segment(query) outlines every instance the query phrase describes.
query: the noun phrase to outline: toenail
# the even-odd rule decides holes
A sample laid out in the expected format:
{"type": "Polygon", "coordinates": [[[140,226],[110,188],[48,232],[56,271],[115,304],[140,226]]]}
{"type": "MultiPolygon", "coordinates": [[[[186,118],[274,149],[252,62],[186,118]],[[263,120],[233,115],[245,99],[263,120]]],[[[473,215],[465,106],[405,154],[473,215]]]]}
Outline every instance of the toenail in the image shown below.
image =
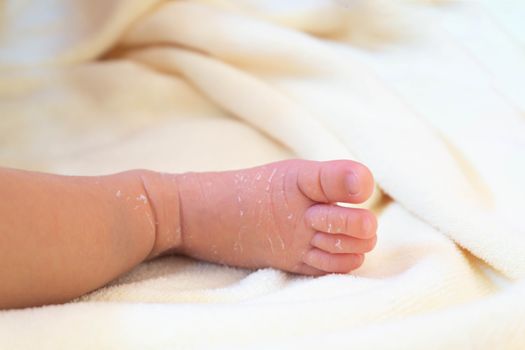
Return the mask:
{"type": "Polygon", "coordinates": [[[352,172],[348,174],[346,178],[348,190],[351,196],[352,195],[357,195],[361,190],[361,188],[359,180],[356,174],[352,172]]]}

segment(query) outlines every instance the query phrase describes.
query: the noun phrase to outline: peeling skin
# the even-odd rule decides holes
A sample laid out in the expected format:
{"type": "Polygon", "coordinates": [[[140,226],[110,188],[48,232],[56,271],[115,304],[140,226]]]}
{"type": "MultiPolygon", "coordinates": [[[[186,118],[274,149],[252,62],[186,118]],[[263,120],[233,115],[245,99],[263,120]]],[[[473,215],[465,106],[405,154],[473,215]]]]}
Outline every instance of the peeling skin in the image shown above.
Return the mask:
{"type": "MultiPolygon", "coordinates": [[[[243,253],[242,240],[243,226],[242,226],[238,229],[237,236],[238,236],[237,240],[234,244],[234,250],[239,250],[241,254],[243,253]]],[[[240,210],[240,216],[241,218],[244,214],[244,210],[240,210]]]]}
{"type": "MultiPolygon", "coordinates": [[[[346,230],[348,218],[330,203],[317,202],[308,197],[305,193],[308,187],[313,188],[312,192],[319,192],[318,171],[304,171],[305,177],[296,175],[302,174],[292,167],[270,166],[264,168],[243,170],[212,175],[221,177],[218,179],[211,182],[220,186],[208,187],[211,177],[205,176],[190,179],[188,174],[188,183],[180,183],[182,199],[180,212],[186,215],[182,222],[185,232],[181,233],[177,226],[171,226],[173,237],[190,247],[178,250],[183,253],[194,252],[197,257],[233,265],[250,266],[259,267],[263,258],[271,266],[283,266],[286,271],[298,272],[307,271],[301,256],[315,248],[311,238],[324,232],[332,237],[324,237],[330,240],[327,252],[340,254],[346,252],[347,239],[334,233],[346,230]],[[205,228],[208,224],[214,224],[208,233],[205,228]],[[179,238],[174,234],[175,229],[183,237],[179,238]],[[292,268],[298,263],[296,271],[292,268]],[[306,178],[313,175],[313,180],[306,178]]],[[[126,198],[126,193],[132,193],[132,200],[142,192],[129,192],[123,188],[122,198],[126,198]]],[[[340,188],[346,194],[345,186],[336,186],[327,192],[337,192],[340,188]]],[[[129,206],[139,205],[144,210],[143,203],[136,201],[129,206]]],[[[145,197],[150,201],[157,197],[145,197]]],[[[159,218],[163,217],[163,213],[159,211],[159,218]]],[[[116,191],[113,186],[112,192],[114,196],[116,191]]],[[[153,219],[152,211],[147,211],[153,219]]]]}
{"type": "Polygon", "coordinates": [[[271,182],[277,170],[277,168],[274,168],[269,178],[268,179],[268,184],[266,188],[267,192],[270,188],[271,182]]]}
{"type": "Polygon", "coordinates": [[[273,177],[275,174],[277,170],[278,169],[274,168],[268,180],[269,184],[271,182],[273,177]]]}
{"type": "Polygon", "coordinates": [[[154,224],[152,219],[150,215],[148,215],[150,214],[146,212],[146,216],[148,220],[148,221],[153,228],[155,227],[155,224],[154,224]]]}
{"type": "Polygon", "coordinates": [[[273,255],[275,254],[275,253],[272,240],[271,240],[270,236],[267,236],[267,240],[269,241],[271,250],[273,255]]]}
{"type": "Polygon", "coordinates": [[[237,173],[236,175],[235,173],[235,178],[234,180],[235,184],[238,184],[241,179],[242,182],[243,176],[237,173]]]}
{"type": "Polygon", "coordinates": [[[281,236],[278,236],[278,238],[280,242],[282,250],[285,250],[285,244],[281,236]]]}
{"type": "Polygon", "coordinates": [[[239,250],[242,255],[243,251],[243,248],[240,242],[238,241],[237,240],[234,244],[234,249],[233,247],[234,251],[235,251],[239,250]]]}
{"type": "Polygon", "coordinates": [[[137,195],[136,200],[141,201],[146,204],[147,202],[147,197],[143,194],[142,194],[138,196],[137,195]]]}

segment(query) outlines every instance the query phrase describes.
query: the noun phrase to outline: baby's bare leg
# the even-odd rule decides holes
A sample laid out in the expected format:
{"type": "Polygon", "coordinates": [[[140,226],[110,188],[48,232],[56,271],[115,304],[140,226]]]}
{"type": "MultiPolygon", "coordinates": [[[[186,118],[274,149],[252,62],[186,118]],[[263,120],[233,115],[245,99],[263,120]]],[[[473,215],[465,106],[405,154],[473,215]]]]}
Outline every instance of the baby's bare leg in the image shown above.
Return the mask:
{"type": "Polygon", "coordinates": [[[179,213],[176,186],[163,186],[164,177],[154,172],[136,170],[108,176],[90,177],[62,176],[0,168],[0,309],[63,302],[86,293],[103,285],[147,258],[158,250],[156,238],[156,228],[171,245],[176,245],[178,226],[178,214],[172,215],[176,220],[164,220],[165,211],[156,214],[153,202],[158,202],[158,207],[173,213],[179,213]],[[165,189],[161,199],[156,189],[161,186],[165,189]]]}
{"type": "Polygon", "coordinates": [[[319,275],[335,272],[346,273],[361,265],[366,252],[372,249],[376,241],[376,223],[374,215],[366,210],[339,207],[336,202],[358,203],[367,199],[373,190],[373,179],[368,169],[359,163],[345,160],[323,162],[288,160],[254,168],[222,172],[175,174],[161,174],[149,171],[137,170],[103,177],[71,177],[21,171],[0,168],[0,308],[29,306],[66,301],[99,287],[146,259],[169,253],[182,254],[204,260],[248,268],[273,267],[300,274],[319,275]]]}

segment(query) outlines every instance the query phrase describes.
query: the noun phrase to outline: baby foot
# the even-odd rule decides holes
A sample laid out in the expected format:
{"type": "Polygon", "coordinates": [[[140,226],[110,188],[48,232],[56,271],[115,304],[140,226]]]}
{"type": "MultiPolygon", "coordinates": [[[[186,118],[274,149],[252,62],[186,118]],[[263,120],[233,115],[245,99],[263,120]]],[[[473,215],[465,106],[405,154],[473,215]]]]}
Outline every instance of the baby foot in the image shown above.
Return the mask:
{"type": "Polygon", "coordinates": [[[171,251],[204,260],[235,266],[253,268],[272,267],[300,274],[319,275],[330,273],[346,273],[359,267],[363,262],[365,253],[372,250],[376,242],[377,221],[369,210],[337,206],[335,202],[358,203],[365,201],[373,192],[373,179],[369,170],[364,166],[353,161],[341,160],[323,162],[300,160],[287,160],[249,169],[221,172],[176,174],[179,195],[181,240],[179,245],[171,251]]]}

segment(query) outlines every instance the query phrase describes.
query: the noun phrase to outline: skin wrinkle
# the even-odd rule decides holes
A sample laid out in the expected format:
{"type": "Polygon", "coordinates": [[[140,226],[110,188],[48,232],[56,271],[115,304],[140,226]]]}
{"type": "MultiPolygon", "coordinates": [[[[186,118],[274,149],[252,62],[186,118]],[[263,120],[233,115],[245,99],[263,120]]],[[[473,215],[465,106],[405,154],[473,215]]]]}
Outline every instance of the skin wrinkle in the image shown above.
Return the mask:
{"type": "MultiPolygon", "coordinates": [[[[269,215],[270,223],[273,223],[273,229],[272,231],[276,233],[278,239],[282,242],[282,233],[277,223],[277,217],[278,219],[276,201],[279,202],[279,198],[274,198],[279,195],[279,191],[275,191],[275,185],[274,176],[278,168],[274,168],[268,180],[268,184],[267,189],[269,190],[270,208],[269,215]]],[[[272,254],[274,252],[273,241],[269,237],[269,241],[271,245],[272,254]]],[[[267,233],[268,237],[271,236],[267,233]]],[[[286,255],[284,257],[286,260],[286,255]]]]}
{"type": "MultiPolygon", "coordinates": [[[[289,200],[287,194],[288,191],[292,192],[289,188],[288,183],[289,173],[290,175],[289,167],[285,167],[281,177],[282,184],[282,188],[283,200],[286,211],[290,210],[289,209],[289,200]]],[[[281,237],[280,235],[279,237],[281,244],[282,249],[285,251],[286,247],[285,243],[281,237]]],[[[292,230],[296,229],[295,228],[292,222],[292,230]]],[[[287,219],[290,219],[289,215],[287,219]]],[[[293,214],[291,214],[292,216],[293,218],[293,214]]]]}
{"type": "Polygon", "coordinates": [[[326,203],[330,203],[329,198],[326,193],[323,184],[323,167],[320,167],[318,170],[318,174],[317,178],[318,182],[318,185],[321,191],[323,198],[326,203]]]}
{"type": "MultiPolygon", "coordinates": [[[[177,217],[179,219],[177,228],[176,229],[176,234],[181,246],[184,244],[184,238],[182,234],[183,220],[182,210],[181,191],[179,191],[181,190],[177,191],[178,209],[177,217]]],[[[180,187],[176,176],[171,178],[171,181],[174,182],[177,189],[180,189],[180,187]]]]}
{"type": "MultiPolygon", "coordinates": [[[[268,194],[269,200],[269,209],[268,213],[270,223],[275,222],[276,215],[275,214],[275,200],[272,194],[273,194],[271,190],[272,183],[272,179],[276,171],[276,168],[274,168],[268,180],[268,184],[266,188],[268,194]]],[[[272,241],[269,233],[267,231],[267,236],[270,243],[272,254],[274,254],[274,249],[272,241]]]]}
{"type": "Polygon", "coordinates": [[[344,222],[345,227],[345,231],[346,233],[350,233],[350,216],[347,216],[345,219],[345,224],[344,222]]]}
{"type": "MultiPolygon", "coordinates": [[[[329,228],[331,228],[331,224],[329,223],[330,219],[330,207],[325,207],[324,210],[323,222],[328,224],[329,226],[330,224],[329,228]]],[[[330,232],[329,230],[328,232],[330,232]]]]}
{"type": "Polygon", "coordinates": [[[287,195],[287,181],[288,171],[288,167],[284,169],[284,172],[281,178],[282,178],[282,181],[281,192],[283,195],[284,200],[283,200],[285,208],[288,210],[289,208],[289,203],[287,195]]]}
{"type": "MultiPolygon", "coordinates": [[[[259,234],[260,236],[260,230],[262,218],[262,208],[261,206],[257,206],[256,212],[257,222],[256,220],[256,225],[254,229],[254,234],[258,236],[259,234]]],[[[258,203],[261,203],[262,200],[258,200],[258,203]]]]}
{"type": "MultiPolygon", "coordinates": [[[[204,189],[203,184],[202,186],[201,174],[197,174],[199,173],[195,174],[194,178],[196,178],[196,181],[199,188],[199,191],[201,195],[204,199],[204,202],[203,200],[205,206],[208,206],[209,201],[207,193],[204,189]]],[[[191,234],[192,233],[188,234],[188,238],[192,238],[191,234]]],[[[186,177],[184,174],[182,178],[185,179],[186,177]]],[[[188,232],[188,230],[184,230],[187,232],[188,232]]]]}
{"type": "MultiPolygon", "coordinates": [[[[301,190],[298,185],[299,184],[298,179],[298,172],[296,171],[292,168],[293,169],[288,169],[287,173],[288,177],[292,177],[293,175],[292,181],[289,183],[292,183],[297,184],[293,187],[295,188],[290,188],[290,191],[297,189],[299,190],[299,194],[305,197],[303,192],[301,190]]],[[[294,247],[294,246],[296,242],[296,235],[290,235],[289,238],[289,247],[294,247]]],[[[302,221],[304,225],[305,226],[303,226],[305,230],[309,230],[309,226],[306,222],[306,214],[305,216],[306,211],[303,211],[303,216],[302,221]]],[[[296,219],[293,223],[293,227],[294,229],[298,227],[299,226],[297,221],[296,219]]]]}
{"type": "MultiPolygon", "coordinates": [[[[148,255],[151,255],[156,248],[155,242],[157,242],[161,235],[167,237],[162,237],[168,242],[172,242],[177,241],[172,237],[169,224],[166,228],[166,233],[161,233],[159,225],[159,219],[161,216],[164,221],[166,217],[164,210],[165,210],[164,200],[166,200],[162,194],[158,199],[160,202],[155,204],[152,200],[152,189],[148,188],[147,181],[145,180],[143,175],[141,175],[140,178],[142,186],[144,190],[144,194],[139,194],[136,198],[137,200],[142,202],[149,207],[149,210],[151,210],[151,215],[148,211],[148,207],[145,214],[148,221],[154,232],[154,242],[152,247],[148,255]]],[[[158,173],[162,183],[164,178],[164,173],[158,173]]],[[[181,218],[179,214],[179,224],[181,218]]],[[[178,244],[182,244],[181,240],[178,244]]],[[[181,235],[178,236],[182,239],[181,235]]]]}

